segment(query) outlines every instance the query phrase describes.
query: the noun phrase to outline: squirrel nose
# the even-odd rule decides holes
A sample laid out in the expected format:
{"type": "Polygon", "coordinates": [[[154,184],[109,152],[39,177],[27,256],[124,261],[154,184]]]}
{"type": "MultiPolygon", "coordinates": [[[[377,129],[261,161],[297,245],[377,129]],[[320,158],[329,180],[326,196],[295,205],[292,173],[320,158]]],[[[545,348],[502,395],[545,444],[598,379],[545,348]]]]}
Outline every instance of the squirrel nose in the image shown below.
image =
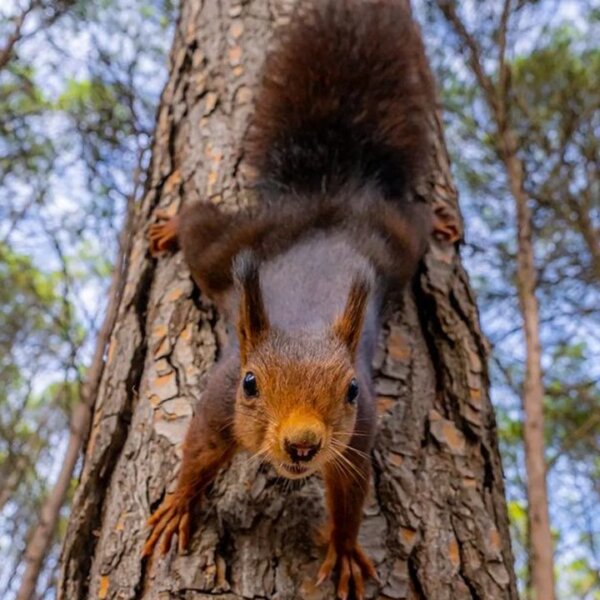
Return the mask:
{"type": "Polygon", "coordinates": [[[306,443],[293,442],[287,439],[285,439],[284,446],[286,451],[294,463],[310,461],[319,451],[321,447],[321,443],[320,439],[317,443],[306,443]]]}

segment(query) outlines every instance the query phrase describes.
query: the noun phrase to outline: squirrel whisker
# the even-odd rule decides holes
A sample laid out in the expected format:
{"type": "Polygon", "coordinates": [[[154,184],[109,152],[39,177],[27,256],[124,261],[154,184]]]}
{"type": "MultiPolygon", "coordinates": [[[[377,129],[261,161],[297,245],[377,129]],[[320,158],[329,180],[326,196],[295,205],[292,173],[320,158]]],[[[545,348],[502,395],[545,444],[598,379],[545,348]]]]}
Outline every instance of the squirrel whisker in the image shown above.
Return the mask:
{"type": "Polygon", "coordinates": [[[352,476],[353,480],[354,478],[357,483],[368,483],[368,480],[365,474],[345,456],[334,446],[329,446],[337,459],[333,461],[341,467],[344,467],[348,476],[352,476]]]}
{"type": "Polygon", "coordinates": [[[335,444],[332,439],[332,444],[336,449],[340,449],[343,452],[347,450],[353,452],[357,455],[361,457],[369,460],[371,459],[371,455],[351,446],[342,444],[336,440],[335,444]]]}

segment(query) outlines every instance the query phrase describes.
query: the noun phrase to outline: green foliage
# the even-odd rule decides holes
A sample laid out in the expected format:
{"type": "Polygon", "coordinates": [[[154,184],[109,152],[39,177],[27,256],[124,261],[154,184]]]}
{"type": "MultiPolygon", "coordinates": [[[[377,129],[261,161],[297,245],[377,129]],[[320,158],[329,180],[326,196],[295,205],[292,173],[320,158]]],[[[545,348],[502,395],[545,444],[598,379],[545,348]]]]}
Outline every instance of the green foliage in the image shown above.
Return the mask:
{"type": "Polygon", "coordinates": [[[32,307],[49,307],[56,303],[58,295],[55,289],[58,275],[54,273],[44,273],[35,267],[30,257],[18,254],[13,251],[5,244],[0,244],[0,275],[4,284],[0,289],[1,316],[0,327],[2,333],[7,330],[15,314],[23,313],[32,307]]]}
{"type": "MultiPolygon", "coordinates": [[[[74,406],[80,401],[81,387],[94,346],[94,338],[101,319],[119,231],[125,211],[145,182],[142,176],[134,185],[133,170],[145,171],[154,123],[156,106],[166,73],[166,56],[175,15],[171,0],[104,0],[95,3],[84,0],[39,0],[25,16],[23,36],[17,39],[7,62],[0,65],[0,292],[0,482],[0,551],[4,555],[0,573],[0,598],[12,598],[19,582],[18,571],[24,548],[44,498],[53,485],[69,433],[69,422],[74,406]]],[[[66,505],[38,587],[40,597],[50,597],[57,561],[60,537],[64,532],[68,510],[66,505]]],[[[0,7],[0,53],[26,3],[14,2],[0,7]]]]}
{"type": "Polygon", "coordinates": [[[53,159],[53,146],[43,131],[39,131],[35,122],[51,105],[35,81],[35,71],[31,65],[12,64],[0,73],[0,183],[3,183],[7,175],[22,176],[29,172],[45,171],[53,159]]]}
{"type": "MultiPolygon", "coordinates": [[[[600,239],[600,81],[599,16],[588,4],[568,2],[555,5],[545,1],[513,4],[514,11],[509,20],[507,62],[508,124],[516,135],[518,156],[525,166],[525,188],[533,208],[535,253],[538,270],[537,294],[540,304],[545,395],[546,437],[551,516],[557,535],[556,557],[559,598],[594,599],[600,590],[600,516],[595,508],[600,500],[599,474],[600,438],[600,269],[597,251],[600,239]]],[[[496,125],[485,101],[484,94],[454,36],[432,3],[426,3],[428,45],[440,83],[446,118],[445,127],[467,229],[465,255],[479,299],[484,328],[493,345],[492,376],[502,453],[507,479],[511,528],[521,590],[527,592],[528,537],[522,511],[526,505],[520,393],[523,382],[523,340],[514,283],[516,252],[515,218],[506,172],[498,153],[496,125]]],[[[502,3],[465,3],[457,3],[459,13],[481,50],[483,68],[494,86],[499,86],[497,31],[502,3]]]]}

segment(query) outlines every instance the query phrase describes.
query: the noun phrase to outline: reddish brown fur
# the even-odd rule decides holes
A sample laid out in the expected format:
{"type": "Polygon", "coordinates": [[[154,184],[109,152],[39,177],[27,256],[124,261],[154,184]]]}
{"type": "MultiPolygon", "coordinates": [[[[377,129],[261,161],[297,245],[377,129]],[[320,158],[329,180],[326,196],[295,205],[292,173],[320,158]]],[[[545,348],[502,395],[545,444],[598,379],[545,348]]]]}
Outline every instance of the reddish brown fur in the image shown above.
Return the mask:
{"type": "Polygon", "coordinates": [[[353,281],[351,287],[344,314],[334,323],[333,330],[336,335],[347,347],[353,360],[355,359],[363,327],[363,323],[369,296],[371,289],[371,283],[366,275],[359,274],[353,281]]]}
{"type": "Polygon", "coordinates": [[[352,175],[361,180],[378,180],[385,194],[392,197],[402,196],[408,185],[427,170],[429,148],[426,119],[434,103],[433,85],[428,73],[422,42],[404,2],[392,1],[376,3],[362,0],[316,2],[316,8],[310,6],[285,29],[278,45],[267,61],[246,146],[249,161],[258,170],[261,183],[305,193],[325,189],[332,193],[352,175]]]}
{"type": "Polygon", "coordinates": [[[257,208],[229,216],[208,203],[185,206],[180,216],[152,226],[149,235],[153,255],[181,246],[192,275],[202,292],[214,300],[237,332],[212,374],[186,437],[183,462],[176,492],[167,497],[150,521],[153,531],[143,550],[148,556],[162,537],[162,551],[168,551],[173,534],[178,533],[180,549],[188,544],[191,506],[237,449],[242,447],[272,464],[279,473],[290,478],[304,477],[319,469],[325,478],[330,519],[328,552],[319,574],[320,582],[338,569],[338,597],[346,599],[351,589],[362,599],[365,577],[375,577],[375,569],[358,545],[357,537],[370,475],[370,453],[375,431],[375,409],[371,378],[371,364],[385,299],[409,282],[428,244],[432,220],[426,205],[409,201],[405,190],[422,174],[429,149],[424,119],[432,101],[432,88],[425,74],[423,49],[402,3],[343,0],[323,4],[296,20],[281,39],[279,49],[268,62],[247,147],[252,161],[258,168],[262,202],[257,208]],[[242,381],[251,373],[256,391],[249,394],[242,381]],[[355,380],[357,396],[349,394],[355,380]]]}

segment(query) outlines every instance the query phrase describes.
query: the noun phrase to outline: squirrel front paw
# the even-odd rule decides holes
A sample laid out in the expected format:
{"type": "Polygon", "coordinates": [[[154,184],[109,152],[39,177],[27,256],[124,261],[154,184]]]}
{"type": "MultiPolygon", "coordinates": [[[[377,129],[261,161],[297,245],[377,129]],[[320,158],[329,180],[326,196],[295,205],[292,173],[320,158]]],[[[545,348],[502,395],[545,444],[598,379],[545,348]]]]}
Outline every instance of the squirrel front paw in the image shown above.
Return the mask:
{"type": "Polygon", "coordinates": [[[186,550],[189,542],[190,534],[190,504],[189,500],[175,493],[168,496],[164,500],[160,506],[148,520],[148,524],[151,528],[151,534],[144,547],[142,553],[142,557],[146,557],[151,556],[162,535],[162,542],[160,546],[160,552],[164,555],[170,550],[173,534],[178,533],[178,550],[181,554],[186,550]]]}
{"type": "Polygon", "coordinates": [[[178,246],[179,216],[170,216],[166,210],[155,210],[155,216],[157,222],[151,225],[148,230],[148,237],[150,248],[150,252],[153,257],[156,257],[163,253],[176,250],[178,246]]]}
{"type": "Polygon", "coordinates": [[[327,555],[319,570],[317,585],[323,583],[336,568],[340,572],[336,590],[336,597],[342,600],[347,600],[352,581],[356,600],[364,600],[364,585],[365,579],[370,577],[377,580],[377,574],[374,566],[371,561],[365,554],[357,541],[350,550],[338,551],[333,541],[329,541],[327,555]]]}

